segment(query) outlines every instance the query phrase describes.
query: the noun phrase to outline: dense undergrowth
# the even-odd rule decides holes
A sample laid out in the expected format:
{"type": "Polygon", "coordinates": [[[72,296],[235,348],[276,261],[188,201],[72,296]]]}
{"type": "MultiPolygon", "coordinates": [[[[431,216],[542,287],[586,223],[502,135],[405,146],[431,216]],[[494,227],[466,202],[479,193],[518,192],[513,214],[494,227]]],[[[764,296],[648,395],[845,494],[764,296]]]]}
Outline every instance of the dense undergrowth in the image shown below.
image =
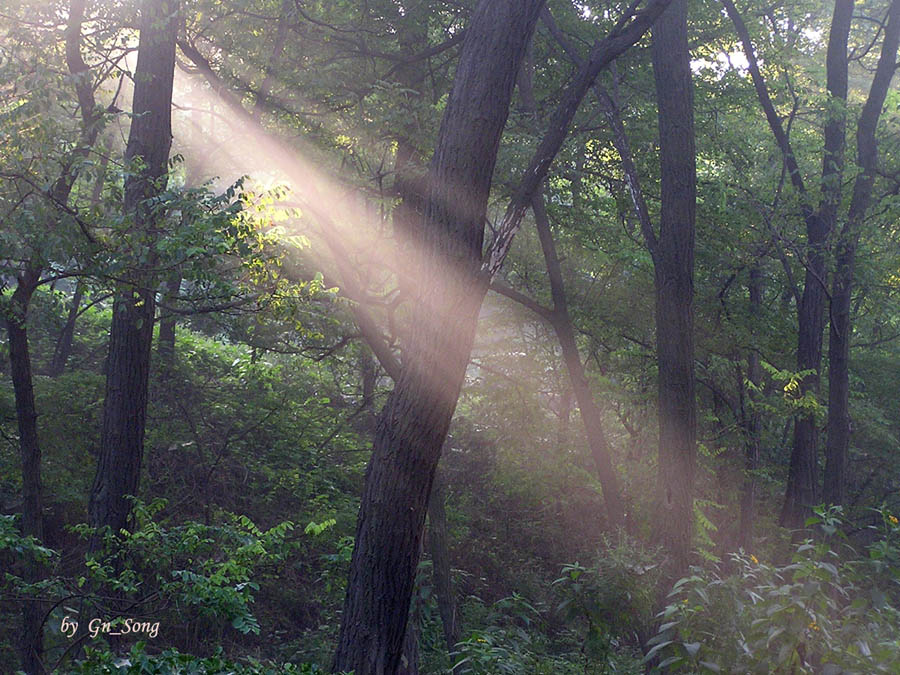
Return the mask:
{"type": "MultiPolygon", "coordinates": [[[[4,434],[0,458],[0,561],[4,570],[0,616],[0,672],[15,671],[19,599],[39,597],[46,612],[45,637],[48,670],[59,673],[310,673],[327,672],[338,626],[369,432],[381,395],[364,401],[355,370],[359,356],[350,345],[343,360],[256,353],[227,336],[236,328],[196,324],[179,332],[174,362],[157,370],[152,386],[143,492],[135,502],[133,531],[106,538],[104,550],[85,558],[89,530],[83,523],[102,399],[103,330],[110,312],[100,303],[81,317],[70,369],[60,377],[36,377],[39,408],[44,451],[46,532],[43,547],[20,537],[16,523],[17,467],[12,396],[8,387],[0,388],[0,413],[4,434]],[[22,564],[29,559],[38,560],[47,574],[40,584],[22,583],[22,564]]],[[[722,672],[845,673],[897,672],[900,551],[898,519],[887,510],[872,511],[865,528],[852,534],[837,510],[821,510],[814,538],[794,547],[763,509],[753,550],[728,553],[718,540],[716,523],[698,510],[698,566],[677,582],[667,577],[665,558],[647,542],[649,505],[633,498],[630,534],[605,532],[598,490],[574,430],[553,428],[528,413],[530,401],[507,406],[509,393],[475,381],[454,424],[442,464],[460,641],[449,649],[444,640],[430,552],[423,557],[411,611],[422,673],[563,673],[722,672]],[[565,462],[559,459],[560,432],[566,434],[565,462]]],[[[35,306],[35,363],[47,362],[63,310],[52,293],[43,293],[35,306]]],[[[630,481],[650,480],[653,465],[647,456],[634,453],[630,481]]]]}

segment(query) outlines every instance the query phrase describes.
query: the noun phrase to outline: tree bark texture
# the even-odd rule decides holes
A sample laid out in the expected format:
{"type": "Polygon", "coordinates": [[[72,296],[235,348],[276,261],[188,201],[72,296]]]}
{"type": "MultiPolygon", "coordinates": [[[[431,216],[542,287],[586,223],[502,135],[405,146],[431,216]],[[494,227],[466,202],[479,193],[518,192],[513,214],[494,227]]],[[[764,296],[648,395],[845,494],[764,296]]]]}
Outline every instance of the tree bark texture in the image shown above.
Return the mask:
{"type": "MultiPolygon", "coordinates": [[[[806,216],[807,254],[804,288],[798,311],[798,338],[797,361],[798,371],[813,371],[801,381],[799,396],[817,395],[819,391],[826,304],[826,263],[828,239],[833,229],[840,198],[846,125],[847,71],[847,44],[854,0],[837,0],[830,30],[826,62],[829,105],[825,128],[822,176],[822,199],[818,211],[806,216]]],[[[818,468],[818,429],[815,414],[799,414],[795,420],[793,444],[785,500],[780,519],[783,526],[793,529],[802,528],[814,505],[819,501],[818,468]]]]}
{"type": "MultiPolygon", "coordinates": [[[[40,270],[29,267],[20,277],[7,309],[5,318],[8,333],[11,376],[14,390],[22,471],[22,536],[33,537],[40,543],[43,537],[41,470],[41,455],[37,432],[37,417],[26,323],[28,305],[39,281],[40,270]]],[[[39,603],[26,600],[23,604],[23,631],[20,644],[23,671],[29,675],[35,675],[44,671],[41,661],[43,650],[43,634],[41,629],[43,611],[39,603]]],[[[24,562],[23,579],[26,583],[39,582],[43,575],[40,564],[35,560],[27,558],[24,562]]]]}
{"type": "Polygon", "coordinates": [[[694,519],[692,494],[696,459],[696,423],[693,324],[694,233],[696,206],[696,178],[691,70],[687,33],[687,0],[674,0],[653,27],[652,57],[657,96],[660,143],[661,206],[655,270],[659,416],[659,444],[656,535],[672,557],[675,574],[686,569],[689,560],[694,519]]]}
{"type": "MultiPolygon", "coordinates": [[[[115,299],[109,341],[106,389],[98,466],[89,501],[89,524],[98,528],[109,526],[114,533],[127,527],[130,505],[126,497],[137,492],[142,461],[153,324],[155,313],[155,281],[152,273],[138,267],[132,271],[130,283],[121,284],[115,299]]],[[[152,268],[153,243],[157,235],[157,214],[152,213],[147,201],[164,190],[171,142],[171,110],[179,0],[144,0],[133,101],[133,117],[125,154],[126,161],[134,171],[125,178],[124,212],[133,219],[134,234],[142,238],[152,268]]],[[[96,537],[91,548],[96,548],[96,537]]]]}
{"type": "Polygon", "coordinates": [[[518,69],[543,0],[482,0],[473,14],[462,49],[454,83],[442,123],[429,177],[429,194],[423,231],[425,264],[435,271],[424,281],[422,295],[415,299],[413,327],[401,375],[379,419],[360,508],[349,582],[333,669],[363,675],[395,675],[400,659],[428,501],[438,460],[465,374],[481,304],[488,285],[479,275],[486,207],[496,157],[518,69]]]}
{"type": "Polygon", "coordinates": [[[857,164],[861,171],[856,177],[847,218],[836,240],[835,270],[832,284],[828,359],[829,367],[829,392],[823,500],[831,504],[845,504],[846,498],[847,468],[851,435],[851,424],[849,404],[849,379],[850,339],[852,334],[851,303],[856,250],[861,228],[871,201],[878,160],[876,133],[879,119],[894,72],[900,34],[900,1],[894,0],[891,4],[880,57],[869,93],[857,126],[857,164]]]}
{"type": "MultiPolygon", "coordinates": [[[[22,531],[25,536],[34,536],[41,542],[43,535],[41,467],[41,455],[37,432],[37,417],[27,331],[27,314],[31,298],[39,283],[42,272],[41,262],[35,258],[28,263],[11,297],[7,321],[11,368],[19,434],[20,454],[22,459],[23,509],[22,531]]],[[[65,162],[50,191],[50,199],[56,207],[66,207],[79,169],[80,161],[86,157],[95,143],[100,130],[100,119],[96,110],[91,79],[80,52],[82,26],[86,0],[72,0],[64,34],[66,65],[74,83],[80,110],[82,125],[77,145],[65,162]]],[[[25,602],[23,606],[22,669],[29,675],[46,672],[42,663],[43,647],[43,610],[37,602],[25,602]]],[[[36,561],[26,561],[23,579],[31,584],[43,579],[43,571],[36,561]]]]}

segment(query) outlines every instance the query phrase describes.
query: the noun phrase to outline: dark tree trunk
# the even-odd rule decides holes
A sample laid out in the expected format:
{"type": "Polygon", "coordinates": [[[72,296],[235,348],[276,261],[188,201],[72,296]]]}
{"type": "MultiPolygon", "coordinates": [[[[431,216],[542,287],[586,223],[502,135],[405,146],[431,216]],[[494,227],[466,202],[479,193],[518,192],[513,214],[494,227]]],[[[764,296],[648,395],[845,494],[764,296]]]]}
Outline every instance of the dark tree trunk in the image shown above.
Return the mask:
{"type": "Polygon", "coordinates": [[[456,605],[452,587],[451,566],[449,552],[449,534],[445,506],[446,492],[443,477],[439,469],[434,481],[428,509],[429,532],[428,537],[428,548],[432,559],[435,593],[442,622],[443,631],[448,653],[452,653],[460,637],[457,619],[456,605]]]}
{"type": "MultiPolygon", "coordinates": [[[[801,381],[799,396],[817,395],[819,391],[825,318],[828,238],[833,230],[841,197],[841,178],[843,171],[846,128],[846,105],[848,81],[847,46],[854,0],[837,0],[831,24],[826,61],[828,91],[831,99],[825,130],[822,176],[822,198],[818,212],[806,216],[807,236],[807,259],[804,289],[798,309],[798,341],[797,362],[798,370],[813,372],[801,381]]],[[[781,525],[793,529],[802,528],[813,507],[819,500],[818,467],[818,440],[819,432],[814,414],[799,414],[795,420],[793,444],[785,500],[781,515],[781,525]]]]}
{"type": "Polygon", "coordinates": [[[542,196],[538,195],[533,201],[533,210],[550,282],[553,307],[551,322],[559,341],[562,354],[585,430],[598,479],[602,487],[609,530],[624,524],[624,510],[619,482],[612,463],[610,447],[603,428],[601,411],[593,396],[577,346],[574,329],[568,309],[567,300],[560,265],[542,196]]]}
{"type": "MultiPolygon", "coordinates": [[[[813,507],[818,502],[818,462],[817,458],[818,432],[814,415],[801,414],[795,418],[793,440],[785,499],[779,524],[792,529],[802,528],[813,507]]],[[[824,252],[810,250],[808,261],[809,270],[804,291],[798,313],[798,371],[814,371],[802,380],[799,395],[818,392],[824,324],[824,310],[825,290],[816,278],[825,273],[824,252]]],[[[824,245],[824,238],[817,237],[820,246],[824,245]]]]}
{"type": "Polygon", "coordinates": [[[687,33],[687,0],[674,0],[655,25],[653,31],[652,54],[657,96],[660,144],[661,205],[658,244],[655,256],[656,322],[659,381],[659,445],[656,534],[671,556],[675,574],[686,569],[689,559],[694,518],[692,496],[695,468],[696,423],[693,328],[693,285],[696,178],[691,70],[687,33]]]}
{"type": "MultiPolygon", "coordinates": [[[[127,527],[130,505],[126,497],[137,493],[142,459],[153,324],[155,313],[155,280],[152,274],[139,268],[132,271],[130,283],[120,285],[115,299],[110,333],[105,400],[98,466],[89,501],[89,522],[94,528],[110,527],[114,533],[127,527]]],[[[133,103],[133,116],[125,157],[129,164],[140,158],[141,170],[126,177],[124,209],[127,216],[133,218],[135,230],[143,233],[148,241],[153,242],[158,234],[154,217],[148,210],[146,200],[160,193],[165,185],[171,137],[171,106],[179,0],[145,0],[142,7],[141,28],[133,103]]],[[[99,542],[94,538],[92,548],[99,542]]]]}
{"type": "Polygon", "coordinates": [[[568,452],[570,430],[569,430],[572,405],[572,390],[566,387],[560,395],[559,404],[559,417],[557,431],[557,449],[561,457],[568,452]]]}
{"type": "Polygon", "coordinates": [[[129,292],[119,291],[114,303],[107,366],[106,395],[101,433],[101,449],[89,504],[89,520],[93,527],[110,527],[114,533],[127,528],[131,506],[126,496],[137,494],[142,460],[154,310],[153,291],[136,288],[129,292]]]}
{"type": "MultiPolygon", "coordinates": [[[[73,346],[75,328],[80,311],[80,306],[83,298],[85,284],[80,276],[77,280],[66,323],[55,346],[54,353],[48,373],[49,377],[58,377],[64,372],[73,346]]],[[[109,161],[110,153],[106,152],[102,156],[98,175],[95,180],[90,202],[92,207],[98,206],[101,199],[109,161]]],[[[89,141],[93,144],[100,130],[89,129],[90,122],[89,118],[84,121],[88,127],[87,136],[89,141]]],[[[80,60],[80,51],[76,55],[80,60]]],[[[80,38],[80,31],[75,38],[80,38]]],[[[79,11],[83,13],[83,7],[79,11]]]]}
{"type": "Polygon", "coordinates": [[[54,353],[48,372],[49,377],[57,377],[63,373],[67,364],[72,349],[76,324],[84,291],[84,283],[79,278],[75,288],[66,322],[55,346],[54,353]]]}
{"type": "MultiPolygon", "coordinates": [[[[41,543],[43,536],[41,473],[41,455],[37,432],[37,412],[35,402],[26,321],[27,309],[40,277],[40,270],[29,267],[19,279],[5,316],[8,333],[11,374],[15,398],[22,471],[22,518],[21,529],[23,536],[31,536],[41,543]]],[[[20,643],[23,671],[29,675],[36,675],[45,671],[41,663],[43,651],[43,634],[41,628],[43,612],[39,603],[26,600],[23,604],[23,630],[20,643]]],[[[23,580],[27,583],[39,582],[43,575],[40,564],[36,560],[28,559],[24,561],[23,580]]]]}
{"type": "Polygon", "coordinates": [[[397,671],[397,675],[419,675],[420,661],[420,653],[419,646],[421,615],[421,595],[416,591],[413,598],[406,630],[400,664],[397,671]]]}
{"type": "MultiPolygon", "coordinates": [[[[747,548],[752,541],[756,496],[756,478],[753,472],[759,467],[762,421],[760,410],[754,405],[759,397],[756,389],[761,386],[762,374],[758,349],[754,339],[747,354],[747,378],[752,387],[747,395],[747,400],[743,407],[743,419],[745,438],[745,468],[740,505],[740,523],[737,543],[739,547],[747,548]]],[[[749,290],[749,313],[751,324],[751,334],[755,339],[762,303],[763,281],[762,271],[757,265],[750,269],[749,290]]],[[[744,387],[742,381],[738,386],[744,387]]]]}
{"type": "MultiPolygon", "coordinates": [[[[37,414],[35,402],[26,321],[30,300],[40,281],[42,270],[39,264],[30,262],[17,282],[17,287],[11,297],[7,321],[11,368],[19,432],[20,452],[22,460],[23,506],[22,532],[26,536],[32,536],[41,541],[43,535],[41,469],[41,456],[37,433],[37,414]]],[[[54,205],[63,206],[67,204],[80,166],[79,161],[86,157],[96,141],[100,128],[95,108],[91,78],[84,74],[88,69],[80,54],[81,30],[86,0],[72,0],[64,36],[66,65],[73,79],[80,109],[82,126],[78,143],[50,190],[54,205]]],[[[26,602],[23,607],[22,668],[28,675],[35,675],[46,672],[41,662],[43,652],[42,609],[37,602],[26,602]]],[[[32,584],[43,579],[43,570],[36,561],[30,560],[25,563],[24,580],[32,584]]]]}
{"type": "Polygon", "coordinates": [[[359,514],[349,582],[333,669],[363,675],[394,675],[399,665],[427,505],[438,460],[465,374],[486,282],[479,274],[486,207],[495,160],[519,66],[543,0],[481,0],[468,29],[432,163],[424,232],[427,262],[438,273],[422,279],[423,295],[416,299],[412,332],[400,378],[379,419],[359,514]]]}
{"type": "Polygon", "coordinates": [[[900,1],[894,0],[891,5],[883,45],[873,81],[857,127],[857,163],[862,171],[855,180],[848,216],[836,243],[836,262],[831,297],[831,325],[829,339],[829,396],[825,471],[823,496],[825,503],[844,504],[846,500],[847,467],[851,432],[851,423],[849,407],[849,375],[850,339],[852,334],[851,303],[856,249],[861,227],[870,204],[878,160],[876,133],[878,122],[893,75],[900,33],[900,1]]]}
{"type": "MultiPolygon", "coordinates": [[[[798,303],[798,370],[814,371],[801,382],[799,395],[818,392],[824,322],[825,274],[825,257],[827,240],[840,200],[844,139],[847,79],[846,50],[853,0],[837,0],[829,38],[827,61],[827,82],[830,96],[839,100],[829,108],[825,137],[822,177],[822,197],[818,210],[813,208],[789,138],[774,107],[758,65],[747,28],[731,0],[722,1],[742,43],[759,101],[783,157],[785,167],[794,188],[799,195],[807,232],[806,276],[803,294],[798,303]]],[[[817,452],[818,432],[813,415],[798,414],[794,422],[794,434],[785,499],[780,518],[781,525],[795,529],[801,528],[812,506],[816,503],[818,490],[817,467],[817,452]]]]}
{"type": "Polygon", "coordinates": [[[581,99],[601,69],[639,40],[670,0],[650,0],[645,10],[623,18],[605,39],[596,44],[588,61],[569,86],[501,222],[486,259],[482,260],[483,228],[491,176],[518,69],[543,1],[481,0],[465,37],[453,89],[446,109],[429,176],[429,194],[423,231],[425,271],[412,314],[413,329],[400,377],[380,417],[360,509],[346,601],[333,670],[355,670],[356,675],[394,674],[399,660],[428,497],[440,452],[465,374],[481,303],[491,280],[500,269],[525,212],[561,146],[581,99]]]}
{"type": "MultiPolygon", "coordinates": [[[[607,516],[607,525],[611,530],[623,524],[624,514],[621,492],[611,458],[610,448],[602,424],[602,413],[593,396],[585,372],[576,342],[573,324],[568,309],[567,298],[560,265],[543,196],[538,193],[531,202],[550,284],[553,309],[543,316],[549,320],[557,336],[584,426],[597,476],[602,488],[607,516]]],[[[518,78],[519,94],[524,110],[536,117],[538,112],[533,90],[531,65],[524,59],[518,78]]],[[[548,21],[549,12],[545,6],[541,15],[548,21]]],[[[581,67],[583,60],[579,59],[575,62],[581,67]]]]}

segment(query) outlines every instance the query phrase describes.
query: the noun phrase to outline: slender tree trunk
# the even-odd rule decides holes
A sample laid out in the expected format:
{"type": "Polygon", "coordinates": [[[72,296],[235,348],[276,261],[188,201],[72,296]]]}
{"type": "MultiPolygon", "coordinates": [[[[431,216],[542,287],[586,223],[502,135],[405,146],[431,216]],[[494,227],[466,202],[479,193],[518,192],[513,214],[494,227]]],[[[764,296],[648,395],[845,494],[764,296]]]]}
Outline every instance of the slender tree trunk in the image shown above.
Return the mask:
{"type": "Polygon", "coordinates": [[[474,12],[462,50],[453,89],[446,109],[430,174],[430,191],[425,220],[426,262],[436,273],[422,279],[423,293],[416,303],[412,333],[401,375],[379,419],[359,514],[349,582],[333,669],[363,675],[395,675],[399,664],[427,505],[438,460],[465,374],[479,311],[488,284],[480,275],[484,217],[496,156],[521,58],[533,30],[542,1],[482,0],[474,12]]]}
{"type": "Polygon", "coordinates": [[[597,476],[601,484],[609,528],[613,529],[624,524],[624,510],[619,482],[612,464],[610,447],[603,428],[601,411],[593,396],[578,349],[568,306],[560,265],[542,196],[538,195],[533,202],[533,210],[549,277],[553,302],[553,309],[551,321],[559,341],[563,357],[584,426],[597,476]]]}
{"type": "Polygon", "coordinates": [[[460,638],[455,599],[452,586],[451,567],[449,552],[449,534],[445,508],[446,488],[442,473],[439,469],[434,481],[428,509],[429,532],[428,537],[428,548],[432,559],[435,593],[442,622],[443,631],[448,653],[452,653],[460,638]]]}
{"type": "Polygon", "coordinates": [[[878,122],[894,72],[900,32],[900,1],[894,0],[891,4],[880,57],[869,93],[857,126],[857,164],[862,170],[855,180],[848,216],[836,243],[836,262],[831,295],[831,325],[829,337],[829,397],[825,471],[823,496],[825,503],[844,504],[846,500],[847,468],[850,440],[852,431],[849,407],[849,377],[850,339],[852,334],[851,305],[856,250],[862,224],[870,204],[878,160],[876,133],[878,122]]]}
{"type": "Polygon", "coordinates": [[[63,373],[72,349],[76,324],[84,291],[84,284],[79,277],[75,288],[66,322],[56,344],[53,357],[48,372],[49,377],[57,377],[63,373]]]}
{"type": "MultiPolygon", "coordinates": [[[[30,261],[10,299],[10,315],[6,317],[9,336],[11,369],[19,430],[23,488],[23,535],[36,537],[41,542],[43,535],[41,471],[41,456],[37,433],[37,413],[35,404],[26,320],[31,298],[39,283],[42,271],[38,264],[30,261]]],[[[52,200],[55,205],[67,205],[79,168],[79,161],[87,156],[96,141],[100,128],[99,117],[96,113],[91,78],[85,76],[86,66],[80,54],[81,30],[86,0],[72,0],[64,34],[66,65],[73,79],[80,109],[82,125],[78,144],[51,189],[52,200]]],[[[42,609],[36,602],[26,602],[23,608],[22,666],[27,675],[35,675],[46,672],[41,662],[43,652],[42,609]]],[[[25,562],[24,581],[32,583],[40,581],[44,573],[40,565],[34,560],[25,562]]]]}
{"type": "MultiPolygon", "coordinates": [[[[745,436],[745,470],[740,505],[740,522],[737,546],[746,548],[751,544],[755,514],[756,490],[756,478],[753,472],[758,468],[760,456],[762,420],[760,411],[753,405],[759,398],[756,389],[761,386],[762,374],[758,349],[754,339],[747,355],[747,378],[752,387],[748,394],[744,414],[745,436]]],[[[762,271],[757,265],[750,269],[749,291],[751,334],[756,337],[762,301],[763,283],[762,271]]],[[[743,389],[744,383],[738,383],[743,389]]]]}
{"type": "MultiPolygon", "coordinates": [[[[827,57],[827,85],[830,97],[826,122],[821,184],[822,196],[818,209],[813,208],[789,138],[774,107],[759,68],[746,26],[731,0],[721,0],[743,45],[749,68],[760,103],[781,152],[791,183],[799,196],[807,233],[806,272],[803,293],[798,305],[798,339],[797,360],[798,370],[813,372],[802,380],[799,395],[818,394],[824,324],[827,241],[835,220],[841,197],[841,182],[846,122],[847,75],[847,44],[854,0],[836,0],[829,38],[827,57]]],[[[780,519],[781,525],[795,529],[801,528],[812,507],[818,500],[818,479],[817,460],[818,432],[813,414],[799,414],[795,417],[793,443],[785,498],[780,519]]]]}
{"type": "MultiPolygon", "coordinates": [[[[573,324],[568,309],[567,298],[560,265],[543,196],[539,192],[532,201],[532,208],[550,282],[553,310],[546,315],[555,331],[584,426],[597,476],[602,488],[609,530],[623,525],[624,513],[621,491],[612,461],[610,447],[603,429],[602,413],[594,398],[590,388],[576,342],[573,324]]],[[[538,112],[532,84],[532,65],[523,60],[518,79],[519,96],[526,112],[536,116],[538,112]]],[[[542,11],[542,16],[547,17],[550,13],[545,7],[542,11]]],[[[583,59],[577,59],[576,64],[583,65],[583,59]]]]}
{"type": "MultiPolygon", "coordinates": [[[[173,312],[159,319],[159,329],[157,341],[157,349],[161,363],[170,368],[175,358],[176,316],[173,312]]],[[[175,270],[170,276],[165,285],[165,304],[173,304],[179,296],[182,279],[181,271],[175,270]]]]}
{"type": "MultiPolygon", "coordinates": [[[[8,332],[11,375],[14,390],[22,471],[22,535],[34,537],[38,542],[42,542],[43,536],[41,474],[41,455],[37,431],[37,415],[27,332],[26,317],[29,304],[40,278],[40,271],[30,266],[18,280],[16,288],[10,299],[10,304],[5,318],[8,332]]],[[[29,675],[36,675],[45,671],[41,663],[43,651],[43,634],[41,628],[43,613],[40,603],[26,599],[23,603],[23,630],[20,643],[23,671],[29,675]]],[[[24,563],[23,580],[27,583],[39,582],[44,574],[37,560],[27,559],[24,563]]]]}
{"type": "MultiPolygon", "coordinates": [[[[141,268],[132,271],[130,283],[120,285],[114,304],[110,333],[105,400],[98,466],[89,501],[89,523],[95,528],[110,527],[114,533],[127,527],[130,508],[127,496],[136,494],[142,461],[153,324],[155,313],[155,278],[141,268]]],[[[179,4],[178,0],[145,0],[142,8],[141,29],[135,80],[132,122],[125,154],[126,162],[132,163],[140,157],[141,171],[126,178],[124,204],[125,213],[134,220],[134,228],[152,242],[160,234],[145,201],[164,190],[171,139],[171,109],[179,4]]],[[[99,542],[95,536],[90,545],[95,550],[99,542]]]]}
{"type": "MultiPolygon", "coordinates": [[[[801,381],[799,394],[817,396],[819,391],[825,319],[828,239],[834,228],[841,197],[841,181],[843,172],[846,129],[846,106],[848,82],[847,46],[854,0],[837,0],[832,18],[826,60],[827,82],[829,101],[825,129],[822,176],[822,198],[818,211],[806,218],[807,232],[807,262],[804,289],[798,312],[798,371],[813,371],[801,381]]],[[[815,414],[799,414],[795,420],[793,445],[785,500],[781,515],[781,525],[795,530],[802,528],[813,507],[820,499],[818,468],[818,429],[815,414]]]]}
{"type": "Polygon", "coordinates": [[[677,574],[686,569],[690,557],[693,523],[693,487],[696,457],[696,423],[693,324],[694,231],[696,204],[696,178],[691,70],[687,33],[687,0],[674,0],[654,26],[652,51],[659,115],[661,191],[660,231],[655,258],[656,322],[659,381],[659,445],[656,535],[673,558],[673,572],[677,574]]]}

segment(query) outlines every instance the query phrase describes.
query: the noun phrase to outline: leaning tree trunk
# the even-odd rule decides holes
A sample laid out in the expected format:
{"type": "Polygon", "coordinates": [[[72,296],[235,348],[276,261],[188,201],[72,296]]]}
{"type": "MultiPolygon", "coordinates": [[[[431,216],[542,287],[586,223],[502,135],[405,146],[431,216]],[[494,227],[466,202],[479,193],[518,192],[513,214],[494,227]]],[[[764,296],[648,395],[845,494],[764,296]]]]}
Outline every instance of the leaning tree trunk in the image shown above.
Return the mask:
{"type": "Polygon", "coordinates": [[[479,310],[490,281],[501,268],[525,212],[563,142],[580,101],[600,70],[640,39],[671,0],[650,0],[641,12],[629,12],[591,52],[591,57],[569,86],[499,226],[490,250],[482,262],[483,227],[493,168],[517,72],[542,4],[542,0],[481,0],[465,37],[455,80],[432,162],[423,236],[422,293],[416,298],[412,319],[413,329],[400,377],[380,417],[358,517],[355,545],[334,670],[355,670],[356,675],[395,674],[399,659],[426,508],[435,470],[468,363],[479,310]]]}
{"type": "MultiPolygon", "coordinates": [[[[152,273],[138,267],[132,271],[128,283],[120,284],[114,304],[108,351],[106,390],[98,466],[89,501],[89,523],[96,528],[110,527],[114,533],[127,527],[130,508],[127,496],[137,493],[142,458],[155,301],[156,282],[152,273]]],[[[152,267],[152,243],[158,234],[157,226],[147,206],[147,200],[161,193],[165,186],[171,138],[171,109],[179,0],[145,0],[142,9],[142,21],[135,78],[132,122],[124,159],[130,164],[140,159],[140,171],[126,177],[124,203],[125,214],[133,219],[134,229],[144,241],[152,267]]],[[[96,536],[91,545],[95,550],[98,543],[96,536]]]]}
{"type": "Polygon", "coordinates": [[[693,284],[696,181],[691,70],[687,33],[687,0],[675,0],[653,27],[652,53],[659,114],[661,190],[661,208],[655,267],[657,351],[658,358],[659,444],[656,535],[673,559],[673,572],[677,574],[686,568],[690,556],[693,522],[693,486],[696,457],[696,424],[693,325],[693,284]]]}
{"type": "Polygon", "coordinates": [[[608,529],[612,530],[624,524],[625,516],[621,488],[612,462],[611,449],[603,428],[602,412],[591,390],[578,349],[561,272],[561,268],[542,195],[537,195],[533,201],[533,212],[550,282],[553,305],[551,323],[556,333],[586,434],[597,477],[601,485],[606,512],[608,529]]]}
{"type": "Polygon", "coordinates": [[[463,47],[453,88],[443,120],[430,173],[430,189],[422,237],[426,244],[423,254],[433,273],[420,279],[425,289],[415,303],[413,327],[401,376],[380,417],[359,514],[349,582],[333,669],[363,675],[392,675],[397,671],[404,637],[427,505],[438,460],[466,371],[480,307],[487,285],[479,276],[485,212],[497,152],[521,58],[536,22],[542,0],[482,0],[474,12],[463,47]]]}

